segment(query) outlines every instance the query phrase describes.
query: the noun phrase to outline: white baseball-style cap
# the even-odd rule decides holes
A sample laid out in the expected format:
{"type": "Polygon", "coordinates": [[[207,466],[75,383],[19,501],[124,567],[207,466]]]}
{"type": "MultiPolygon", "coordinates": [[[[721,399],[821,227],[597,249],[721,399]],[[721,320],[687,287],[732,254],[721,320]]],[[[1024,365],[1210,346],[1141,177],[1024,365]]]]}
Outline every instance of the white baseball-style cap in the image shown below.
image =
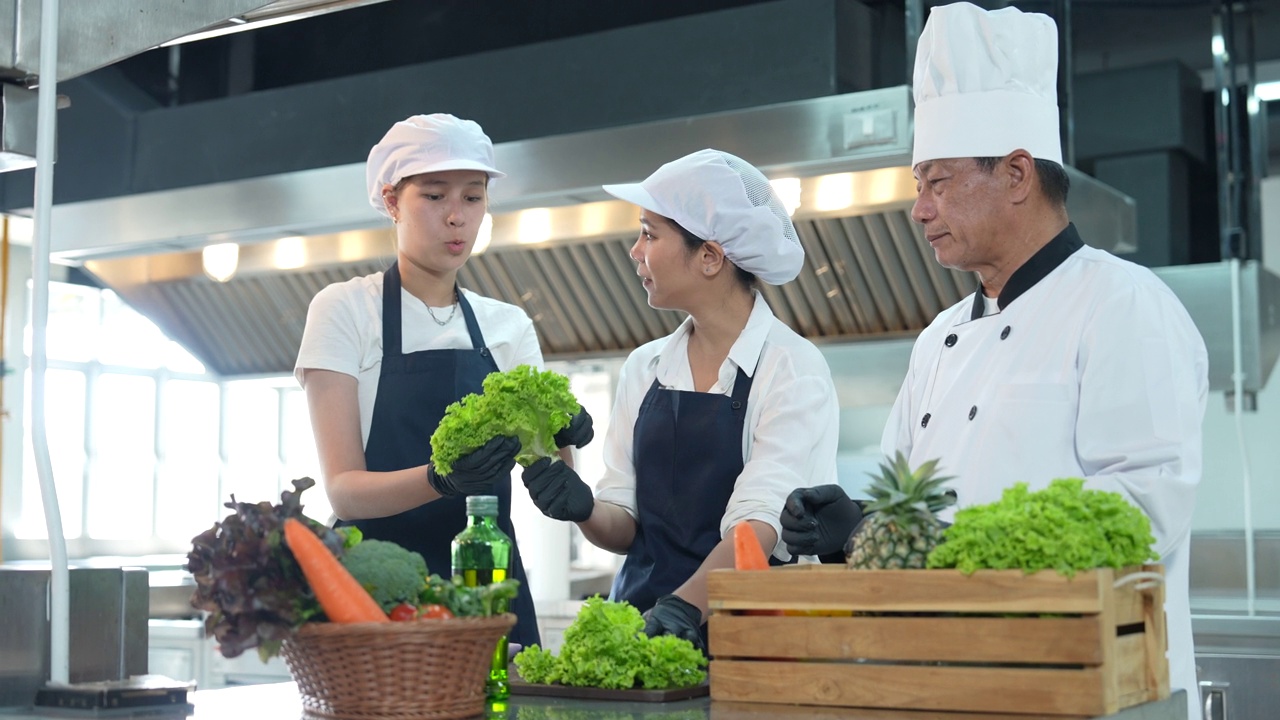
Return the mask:
{"type": "Polygon", "coordinates": [[[1022,148],[1036,158],[1062,163],[1056,88],[1057,74],[1057,32],[1055,22],[1045,14],[1023,12],[1011,6],[989,12],[965,1],[932,8],[918,43],[914,72],[915,129],[912,166],[927,160],[968,157],[1001,157],[1022,148]]]}
{"type": "Polygon", "coordinates": [[[755,275],[766,284],[779,285],[795,279],[803,266],[804,252],[787,211],[762,173],[748,162],[728,153],[706,148],[665,164],[639,184],[604,185],[603,189],[611,195],[672,220],[700,239],[719,243],[728,259],[736,266],[755,275]]]}
{"type": "Polygon", "coordinates": [[[423,173],[452,170],[476,170],[484,172],[492,179],[506,177],[494,165],[493,143],[476,122],[437,112],[430,115],[416,115],[394,124],[370,151],[366,165],[367,190],[371,205],[383,215],[388,215],[382,195],[382,189],[386,184],[395,185],[404,178],[423,173]]]}

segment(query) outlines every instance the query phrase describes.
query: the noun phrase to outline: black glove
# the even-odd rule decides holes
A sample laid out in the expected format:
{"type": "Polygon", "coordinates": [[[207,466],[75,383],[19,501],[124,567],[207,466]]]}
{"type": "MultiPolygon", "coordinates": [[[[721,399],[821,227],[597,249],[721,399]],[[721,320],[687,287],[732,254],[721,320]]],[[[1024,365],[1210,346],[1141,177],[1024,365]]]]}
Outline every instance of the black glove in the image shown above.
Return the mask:
{"type": "Polygon", "coordinates": [[[492,484],[502,477],[509,475],[516,463],[516,456],[521,446],[520,439],[513,437],[499,436],[491,439],[484,445],[454,462],[452,472],[448,475],[438,474],[433,464],[428,466],[428,480],[433,488],[443,497],[474,494],[492,494],[492,484]]]}
{"type": "Polygon", "coordinates": [[[706,650],[703,644],[700,631],[702,623],[702,613],[697,607],[674,594],[667,594],[658,598],[654,606],[643,614],[645,620],[644,633],[650,637],[667,634],[688,640],[700,651],[705,654],[706,650]]]}
{"type": "Polygon", "coordinates": [[[789,495],[780,516],[781,538],[791,554],[827,556],[842,552],[847,540],[862,518],[862,510],[856,502],[849,498],[839,485],[831,484],[814,487],[798,488],[789,495]]]}
{"type": "Polygon", "coordinates": [[[581,448],[588,444],[594,437],[593,422],[592,418],[586,410],[580,404],[578,413],[572,417],[570,423],[554,435],[555,442],[558,448],[563,448],[571,446],[581,448]]]}
{"type": "Polygon", "coordinates": [[[594,498],[590,487],[582,481],[575,471],[564,462],[544,456],[525,469],[522,474],[523,481],[534,503],[543,514],[553,519],[577,522],[583,522],[591,516],[594,506],[594,498]]]}

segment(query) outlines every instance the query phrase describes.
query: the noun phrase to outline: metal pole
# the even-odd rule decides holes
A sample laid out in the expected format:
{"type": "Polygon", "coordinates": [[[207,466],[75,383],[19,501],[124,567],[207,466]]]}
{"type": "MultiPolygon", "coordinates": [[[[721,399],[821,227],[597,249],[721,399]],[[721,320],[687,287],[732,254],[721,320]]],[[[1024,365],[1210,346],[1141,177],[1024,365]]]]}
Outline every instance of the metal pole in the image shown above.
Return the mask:
{"type": "Polygon", "coordinates": [[[65,540],[49,455],[45,423],[46,332],[47,328],[51,207],[55,150],[59,0],[42,0],[37,105],[37,141],[34,202],[35,210],[32,250],[32,351],[31,364],[33,452],[42,495],[51,560],[50,609],[50,683],[66,685],[69,681],[69,576],[65,540]]]}
{"type": "Polygon", "coordinates": [[[1232,193],[1233,179],[1230,166],[1231,148],[1230,141],[1234,134],[1230,125],[1230,112],[1231,95],[1227,74],[1227,66],[1229,61],[1227,40],[1224,31],[1224,16],[1228,11],[1221,0],[1215,0],[1212,27],[1213,31],[1211,48],[1213,59],[1215,96],[1214,100],[1215,142],[1215,152],[1218,178],[1220,258],[1224,261],[1235,257],[1232,240],[1236,224],[1232,193]]]}
{"type": "Polygon", "coordinates": [[[925,21],[925,12],[923,0],[905,0],[905,6],[906,62],[905,66],[906,78],[906,84],[912,85],[918,41],[925,21]]]}
{"type": "Polygon", "coordinates": [[[1056,0],[1056,13],[1058,20],[1059,59],[1058,68],[1058,94],[1060,118],[1060,131],[1064,164],[1075,166],[1074,121],[1073,76],[1073,33],[1072,0],[1056,0]]]}

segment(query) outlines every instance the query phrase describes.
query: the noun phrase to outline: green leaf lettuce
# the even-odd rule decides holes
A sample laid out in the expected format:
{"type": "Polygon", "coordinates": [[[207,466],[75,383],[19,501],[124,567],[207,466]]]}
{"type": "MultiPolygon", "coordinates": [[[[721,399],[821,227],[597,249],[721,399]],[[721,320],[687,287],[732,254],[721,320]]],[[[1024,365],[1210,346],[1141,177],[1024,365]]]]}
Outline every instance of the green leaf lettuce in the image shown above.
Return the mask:
{"type": "Polygon", "coordinates": [[[944,532],[944,541],[928,557],[928,568],[957,568],[967,574],[979,569],[1021,569],[1029,573],[1044,569],[1052,569],[1071,577],[1078,571],[1104,567],[1120,568],[1159,559],[1151,547],[1155,541],[1147,516],[1117,492],[1084,489],[1084,480],[1079,478],[1054,479],[1045,489],[1032,492],[1025,483],[1018,483],[1004,491],[1000,500],[993,503],[965,508],[956,513],[954,524],[944,532]]]}

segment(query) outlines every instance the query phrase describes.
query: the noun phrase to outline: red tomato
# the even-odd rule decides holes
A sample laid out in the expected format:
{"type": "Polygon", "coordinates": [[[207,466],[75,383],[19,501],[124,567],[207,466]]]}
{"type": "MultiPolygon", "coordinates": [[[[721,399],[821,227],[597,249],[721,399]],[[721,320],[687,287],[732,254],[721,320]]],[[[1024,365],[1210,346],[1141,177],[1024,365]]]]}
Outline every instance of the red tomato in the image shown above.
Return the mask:
{"type": "Polygon", "coordinates": [[[428,604],[419,609],[419,617],[427,619],[449,619],[454,617],[453,613],[445,606],[438,604],[428,604]]]}
{"type": "Polygon", "coordinates": [[[417,616],[417,608],[409,603],[401,603],[393,608],[389,614],[389,618],[393,621],[409,621],[414,620],[417,616]]]}

